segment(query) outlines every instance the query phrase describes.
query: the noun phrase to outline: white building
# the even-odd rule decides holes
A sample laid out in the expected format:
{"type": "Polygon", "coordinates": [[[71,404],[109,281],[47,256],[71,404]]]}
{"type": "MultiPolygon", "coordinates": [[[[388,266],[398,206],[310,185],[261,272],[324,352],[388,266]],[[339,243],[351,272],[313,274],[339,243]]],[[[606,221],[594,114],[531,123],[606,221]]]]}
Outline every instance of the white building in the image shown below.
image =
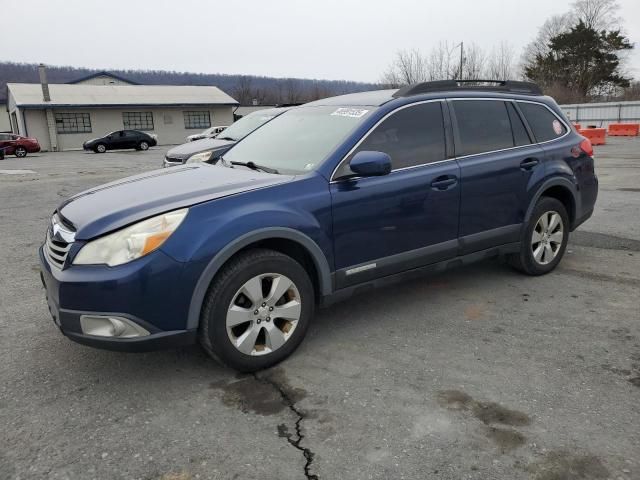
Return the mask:
{"type": "Polygon", "coordinates": [[[40,74],[41,84],[7,83],[8,97],[8,108],[12,132],[37,138],[43,150],[58,151],[81,149],[83,142],[89,139],[103,136],[113,131],[131,129],[146,131],[157,135],[159,145],[183,143],[186,136],[214,125],[230,125],[233,121],[233,112],[239,103],[215,86],[189,86],[137,85],[105,72],[91,76],[69,84],[47,84],[45,70],[41,67],[40,74]]]}

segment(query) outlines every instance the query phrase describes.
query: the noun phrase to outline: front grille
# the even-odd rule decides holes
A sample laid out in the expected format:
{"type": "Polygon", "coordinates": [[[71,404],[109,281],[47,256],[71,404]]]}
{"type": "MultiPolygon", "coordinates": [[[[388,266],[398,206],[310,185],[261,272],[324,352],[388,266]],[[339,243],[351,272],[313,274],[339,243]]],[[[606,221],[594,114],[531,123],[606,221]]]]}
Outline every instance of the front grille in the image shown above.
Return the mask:
{"type": "Polygon", "coordinates": [[[52,265],[63,268],[70,249],[75,239],[75,232],[71,224],[64,219],[56,212],[51,219],[51,226],[47,229],[46,240],[43,250],[46,256],[52,265]]]}
{"type": "Polygon", "coordinates": [[[181,158],[175,157],[165,156],[165,160],[168,162],[173,163],[183,163],[183,159],[181,158]]]}
{"type": "Polygon", "coordinates": [[[47,233],[46,240],[44,248],[44,252],[51,263],[61,268],[64,264],[70,248],[72,244],[59,240],[55,240],[51,238],[50,232],[48,229],[47,233]]]}

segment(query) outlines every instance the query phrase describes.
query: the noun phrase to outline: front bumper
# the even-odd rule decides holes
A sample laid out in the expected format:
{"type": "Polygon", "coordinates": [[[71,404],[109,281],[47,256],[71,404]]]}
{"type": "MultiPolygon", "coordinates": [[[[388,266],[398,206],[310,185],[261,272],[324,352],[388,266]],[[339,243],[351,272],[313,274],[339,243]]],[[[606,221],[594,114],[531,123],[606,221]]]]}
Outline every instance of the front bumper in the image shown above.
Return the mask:
{"type": "Polygon", "coordinates": [[[51,265],[40,247],[39,254],[41,269],[40,275],[44,287],[48,306],[54,321],[64,335],[76,342],[94,347],[119,351],[140,352],[193,344],[197,338],[197,330],[187,330],[175,324],[175,317],[182,318],[179,324],[186,325],[187,309],[175,296],[170,300],[163,298],[169,293],[162,290],[162,284],[167,281],[167,274],[176,280],[176,268],[180,268],[179,264],[160,252],[152,253],[156,258],[146,262],[131,262],[125,269],[96,266],[92,267],[73,267],[63,270],[51,265]],[[139,325],[148,331],[149,335],[130,338],[123,338],[89,335],[83,332],[80,319],[82,315],[122,317],[139,325]],[[157,281],[161,282],[157,292],[154,287],[157,281]],[[149,274],[157,278],[150,281],[149,274]]]}

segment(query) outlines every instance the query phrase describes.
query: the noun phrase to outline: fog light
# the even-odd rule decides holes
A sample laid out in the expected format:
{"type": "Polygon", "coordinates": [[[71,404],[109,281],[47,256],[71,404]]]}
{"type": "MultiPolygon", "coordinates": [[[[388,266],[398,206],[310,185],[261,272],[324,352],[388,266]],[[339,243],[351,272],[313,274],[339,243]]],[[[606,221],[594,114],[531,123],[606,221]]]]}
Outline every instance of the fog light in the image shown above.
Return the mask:
{"type": "Polygon", "coordinates": [[[130,338],[145,336],[149,335],[148,331],[131,320],[122,317],[89,315],[81,315],[80,320],[81,329],[84,334],[103,337],[130,338]]]}

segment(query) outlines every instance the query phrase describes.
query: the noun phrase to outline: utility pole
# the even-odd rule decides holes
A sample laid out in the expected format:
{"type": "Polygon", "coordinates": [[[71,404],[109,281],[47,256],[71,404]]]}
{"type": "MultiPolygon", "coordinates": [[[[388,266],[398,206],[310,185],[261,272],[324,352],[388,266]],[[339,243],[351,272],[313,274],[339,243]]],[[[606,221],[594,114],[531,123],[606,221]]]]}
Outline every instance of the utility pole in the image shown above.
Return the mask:
{"type": "Polygon", "coordinates": [[[461,42],[460,45],[460,58],[459,75],[459,79],[462,80],[463,74],[464,51],[464,49],[463,42],[461,42]]]}

